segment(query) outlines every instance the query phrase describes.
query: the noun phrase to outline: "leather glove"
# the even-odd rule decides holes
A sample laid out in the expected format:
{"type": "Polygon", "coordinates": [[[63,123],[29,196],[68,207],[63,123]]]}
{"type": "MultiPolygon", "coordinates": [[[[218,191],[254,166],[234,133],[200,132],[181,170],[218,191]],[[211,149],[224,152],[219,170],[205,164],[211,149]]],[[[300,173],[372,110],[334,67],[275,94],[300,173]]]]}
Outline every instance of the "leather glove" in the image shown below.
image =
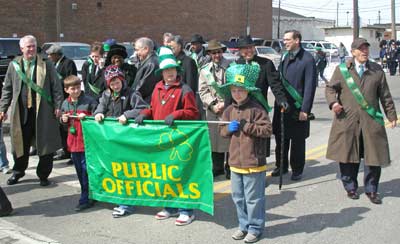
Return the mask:
{"type": "Polygon", "coordinates": [[[142,125],[144,120],[147,119],[147,116],[143,114],[139,114],[135,119],[135,123],[140,124],[138,125],[142,125]]]}
{"type": "Polygon", "coordinates": [[[240,122],[239,126],[240,130],[243,130],[244,127],[247,122],[245,119],[241,119],[240,122]]]}
{"type": "Polygon", "coordinates": [[[290,107],[288,103],[285,101],[283,103],[282,101],[279,105],[281,109],[284,109],[284,112],[288,113],[286,112],[288,112],[290,107]]]}
{"type": "Polygon", "coordinates": [[[230,122],[228,126],[228,131],[232,133],[238,131],[239,129],[240,124],[239,123],[237,120],[234,120],[230,122]]]}
{"type": "Polygon", "coordinates": [[[174,116],[171,114],[169,115],[165,118],[165,124],[171,127],[173,125],[174,121],[174,116]]]}

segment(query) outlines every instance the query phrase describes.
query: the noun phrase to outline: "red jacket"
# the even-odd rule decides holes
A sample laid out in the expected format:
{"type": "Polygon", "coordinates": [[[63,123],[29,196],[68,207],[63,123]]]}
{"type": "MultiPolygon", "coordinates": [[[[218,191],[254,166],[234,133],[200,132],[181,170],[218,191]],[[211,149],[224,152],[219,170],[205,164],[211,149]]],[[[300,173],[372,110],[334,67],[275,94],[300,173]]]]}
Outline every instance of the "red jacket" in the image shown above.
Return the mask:
{"type": "MultiPolygon", "coordinates": [[[[65,114],[76,115],[80,113],[83,113],[89,116],[93,113],[97,105],[97,101],[90,96],[86,95],[82,92],[78,99],[76,105],[73,104],[70,97],[65,99],[61,107],[62,113],[65,114]]],[[[69,118],[68,123],[67,121],[68,128],[67,147],[69,152],[84,152],[83,134],[81,124],[79,119],[73,118],[69,118]],[[71,129],[72,125],[76,129],[74,134],[71,133],[71,129]]]]}
{"type": "Polygon", "coordinates": [[[183,83],[178,80],[167,88],[166,90],[163,79],[157,83],[153,91],[151,101],[151,108],[142,110],[141,113],[154,120],[164,120],[168,115],[172,114],[175,120],[197,120],[199,116],[199,112],[195,100],[195,96],[193,92],[189,86],[183,83]]]}

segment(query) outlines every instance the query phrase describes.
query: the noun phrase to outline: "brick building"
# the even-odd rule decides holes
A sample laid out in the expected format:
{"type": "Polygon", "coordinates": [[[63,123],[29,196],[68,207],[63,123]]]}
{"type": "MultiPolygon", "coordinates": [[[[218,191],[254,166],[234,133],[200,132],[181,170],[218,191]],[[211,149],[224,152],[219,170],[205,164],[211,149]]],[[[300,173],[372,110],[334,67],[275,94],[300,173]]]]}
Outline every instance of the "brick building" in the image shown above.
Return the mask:
{"type": "Polygon", "coordinates": [[[132,41],[139,36],[147,36],[157,41],[161,40],[162,33],[169,32],[182,35],[187,41],[193,33],[200,33],[207,39],[215,38],[225,40],[232,36],[242,35],[246,32],[247,14],[247,5],[249,10],[248,20],[252,36],[271,39],[272,35],[272,0],[184,0],[180,1],[168,0],[161,1],[156,0],[28,0],[11,1],[7,0],[0,0],[0,37],[22,36],[28,34],[34,34],[38,39],[39,43],[47,41],[73,41],[90,43],[96,40],[104,40],[111,37],[121,42],[126,41],[132,41]]]}

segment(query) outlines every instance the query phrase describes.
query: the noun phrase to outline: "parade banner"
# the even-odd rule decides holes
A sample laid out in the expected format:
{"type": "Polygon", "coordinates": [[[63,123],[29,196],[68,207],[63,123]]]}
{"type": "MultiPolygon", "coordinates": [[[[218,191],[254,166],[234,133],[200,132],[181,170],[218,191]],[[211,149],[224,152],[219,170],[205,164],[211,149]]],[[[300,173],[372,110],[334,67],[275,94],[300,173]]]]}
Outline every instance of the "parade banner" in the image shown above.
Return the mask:
{"type": "Polygon", "coordinates": [[[82,120],[87,168],[89,179],[89,197],[95,200],[117,204],[198,209],[213,215],[213,186],[211,150],[207,123],[199,121],[175,121],[173,127],[166,126],[163,121],[145,121],[145,125],[139,125],[132,122],[127,125],[122,125],[116,121],[107,119],[100,124],[91,118],[82,120]]]}

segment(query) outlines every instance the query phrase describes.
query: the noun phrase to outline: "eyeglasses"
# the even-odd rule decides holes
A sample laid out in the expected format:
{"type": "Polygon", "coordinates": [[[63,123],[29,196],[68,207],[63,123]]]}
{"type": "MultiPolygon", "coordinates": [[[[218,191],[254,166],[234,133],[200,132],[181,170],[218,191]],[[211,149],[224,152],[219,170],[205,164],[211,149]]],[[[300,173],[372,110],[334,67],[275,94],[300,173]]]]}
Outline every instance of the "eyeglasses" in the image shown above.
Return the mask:
{"type": "Polygon", "coordinates": [[[210,54],[213,55],[219,54],[223,53],[222,50],[217,50],[215,51],[210,51],[210,54]]]}

